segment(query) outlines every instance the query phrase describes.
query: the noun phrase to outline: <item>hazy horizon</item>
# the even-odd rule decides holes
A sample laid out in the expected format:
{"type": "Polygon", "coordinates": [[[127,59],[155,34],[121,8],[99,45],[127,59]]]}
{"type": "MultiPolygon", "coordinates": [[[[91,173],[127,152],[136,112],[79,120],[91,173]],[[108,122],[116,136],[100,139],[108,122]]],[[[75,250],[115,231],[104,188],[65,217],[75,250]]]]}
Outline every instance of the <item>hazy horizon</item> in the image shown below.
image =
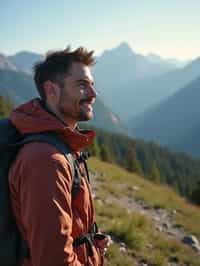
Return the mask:
{"type": "MultiPolygon", "coordinates": [[[[180,62],[189,62],[196,59],[196,58],[200,56],[198,56],[192,57],[194,58],[183,59],[176,57],[166,57],[161,55],[157,53],[152,51],[145,53],[141,53],[135,50],[126,42],[130,47],[134,53],[139,54],[143,56],[148,56],[153,55],[158,56],[163,59],[166,60],[176,60],[180,62]]],[[[0,54],[2,54],[6,56],[14,56],[19,53],[26,52],[31,53],[44,55],[50,51],[57,50],[55,49],[51,49],[44,52],[45,53],[38,51],[33,51],[26,49],[27,50],[23,49],[25,50],[19,50],[14,53],[9,54],[3,53],[0,49],[0,54]]],[[[105,48],[106,49],[98,53],[94,50],[96,56],[98,57],[102,55],[105,51],[109,51],[116,48],[122,43],[124,43],[124,41],[118,44],[113,47],[105,48]]],[[[73,51],[73,49],[75,48],[70,45],[73,51]]],[[[57,48],[58,50],[63,48],[57,48]]]]}
{"type": "Polygon", "coordinates": [[[175,58],[181,60],[190,60],[200,56],[200,43],[199,32],[200,18],[199,14],[200,6],[200,2],[193,0],[189,2],[177,0],[165,2],[161,1],[153,2],[146,0],[135,2],[131,0],[117,1],[109,1],[104,0],[95,2],[90,0],[71,2],[63,0],[59,0],[55,2],[50,2],[46,0],[42,1],[37,0],[33,1],[2,0],[0,5],[1,9],[1,33],[0,52],[7,55],[11,55],[22,50],[31,51],[44,54],[49,50],[63,49],[66,45],[71,44],[72,49],[82,45],[94,51],[99,56],[103,51],[117,46],[122,42],[127,42],[134,52],[145,55],[151,53],[157,54],[164,58],[175,58]]]}

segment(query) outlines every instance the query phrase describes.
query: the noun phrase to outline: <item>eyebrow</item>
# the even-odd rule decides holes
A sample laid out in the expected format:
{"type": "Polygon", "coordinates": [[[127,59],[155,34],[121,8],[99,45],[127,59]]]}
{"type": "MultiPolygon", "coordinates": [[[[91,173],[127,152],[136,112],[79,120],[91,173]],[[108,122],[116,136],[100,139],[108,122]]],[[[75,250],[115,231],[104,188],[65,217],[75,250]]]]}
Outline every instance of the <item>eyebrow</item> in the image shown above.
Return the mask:
{"type": "Polygon", "coordinates": [[[86,79],[88,78],[84,78],[82,79],[76,80],[77,83],[81,83],[82,82],[87,83],[91,83],[93,85],[94,84],[94,80],[86,79]]]}

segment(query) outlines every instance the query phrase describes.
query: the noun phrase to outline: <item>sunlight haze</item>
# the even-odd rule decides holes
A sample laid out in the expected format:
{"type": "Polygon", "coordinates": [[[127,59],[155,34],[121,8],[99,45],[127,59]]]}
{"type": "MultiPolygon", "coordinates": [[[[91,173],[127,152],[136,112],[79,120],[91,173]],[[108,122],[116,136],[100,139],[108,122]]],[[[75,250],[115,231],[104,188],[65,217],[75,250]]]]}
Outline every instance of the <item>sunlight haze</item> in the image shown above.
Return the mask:
{"type": "Polygon", "coordinates": [[[143,0],[138,2],[132,0],[116,1],[94,1],[90,0],[80,1],[69,1],[61,0],[55,1],[39,0],[31,1],[3,0],[0,5],[1,9],[1,33],[0,52],[5,54],[10,55],[22,50],[35,51],[33,52],[44,53],[51,49],[56,49],[63,48],[69,44],[74,48],[81,45],[85,46],[89,49],[93,49],[98,55],[106,49],[110,49],[117,46],[122,42],[126,42],[130,45],[134,52],[144,54],[153,53],[158,54],[166,58],[190,59],[200,56],[200,36],[199,32],[200,18],[199,14],[200,6],[200,2],[195,0],[187,1],[171,0],[167,2],[143,0]]]}

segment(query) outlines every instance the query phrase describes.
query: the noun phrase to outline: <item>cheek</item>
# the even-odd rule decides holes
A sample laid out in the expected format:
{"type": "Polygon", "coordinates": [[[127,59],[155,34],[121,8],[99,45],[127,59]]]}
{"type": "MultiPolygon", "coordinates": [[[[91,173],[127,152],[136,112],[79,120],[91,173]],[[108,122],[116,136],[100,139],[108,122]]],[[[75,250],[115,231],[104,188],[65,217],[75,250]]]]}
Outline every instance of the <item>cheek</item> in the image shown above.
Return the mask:
{"type": "Polygon", "coordinates": [[[85,93],[84,90],[80,90],[80,91],[71,97],[72,101],[71,103],[73,104],[77,112],[80,112],[80,101],[85,97],[85,93]]]}
{"type": "Polygon", "coordinates": [[[75,101],[75,107],[77,111],[80,111],[80,100],[84,99],[83,98],[81,95],[79,98],[78,96],[76,100],[75,101]]]}
{"type": "Polygon", "coordinates": [[[66,91],[62,90],[60,96],[60,107],[61,105],[63,110],[67,110],[71,112],[80,112],[80,99],[81,101],[84,97],[84,93],[85,94],[83,90],[78,91],[78,92],[70,93],[66,91]]]}
{"type": "Polygon", "coordinates": [[[83,98],[80,94],[79,96],[75,95],[71,95],[64,93],[65,94],[61,95],[60,102],[63,104],[61,104],[63,109],[68,110],[68,112],[73,112],[71,113],[75,112],[79,113],[80,111],[80,100],[83,98]]]}

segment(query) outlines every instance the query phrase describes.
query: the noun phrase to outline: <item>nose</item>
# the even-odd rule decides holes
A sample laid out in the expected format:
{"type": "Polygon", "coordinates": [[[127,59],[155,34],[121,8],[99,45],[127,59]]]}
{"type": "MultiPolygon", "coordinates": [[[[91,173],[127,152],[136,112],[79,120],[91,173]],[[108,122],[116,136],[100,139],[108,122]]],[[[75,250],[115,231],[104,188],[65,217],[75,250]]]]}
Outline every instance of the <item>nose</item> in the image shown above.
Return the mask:
{"type": "Polygon", "coordinates": [[[87,97],[92,98],[96,98],[97,96],[97,92],[94,86],[93,85],[89,85],[87,89],[87,93],[86,91],[87,97]]]}

